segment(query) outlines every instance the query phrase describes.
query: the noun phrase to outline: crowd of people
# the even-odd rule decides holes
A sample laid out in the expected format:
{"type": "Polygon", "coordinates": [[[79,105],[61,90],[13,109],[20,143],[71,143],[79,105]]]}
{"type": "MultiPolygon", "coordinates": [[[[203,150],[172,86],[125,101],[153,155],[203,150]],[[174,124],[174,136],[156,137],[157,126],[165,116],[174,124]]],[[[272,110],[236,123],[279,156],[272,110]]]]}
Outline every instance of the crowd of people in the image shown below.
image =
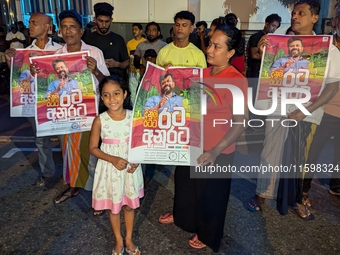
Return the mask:
{"type": "MultiPolygon", "coordinates": [[[[264,47],[269,45],[268,34],[273,33],[281,26],[281,17],[277,14],[271,14],[265,20],[264,28],[250,37],[246,46],[244,35],[237,27],[238,19],[234,13],[214,19],[209,29],[205,21],[195,22],[195,17],[190,11],[181,11],[175,14],[171,36],[164,43],[159,24],[153,21],[146,25],[144,39],[142,25],[136,22],[132,26],[133,39],[126,43],[122,37],[110,30],[114,7],[107,3],[96,3],[94,7],[95,16],[92,30],[84,36],[82,16],[72,9],[59,13],[60,29],[65,45],[60,45],[47,36],[52,19],[44,13],[32,13],[29,22],[29,36],[35,39],[25,48],[53,51],[57,54],[89,50],[91,55],[86,57],[87,65],[93,76],[101,98],[100,113],[94,120],[91,131],[59,136],[63,159],[63,177],[69,187],[55,197],[54,203],[59,204],[79,194],[81,188],[92,192],[93,216],[99,216],[108,210],[115,239],[112,254],[141,254],[141,250],[132,238],[134,223],[134,210],[140,206],[140,201],[155,172],[156,165],[146,165],[143,178],[141,164],[127,162],[130,126],[132,119],[132,106],[137,98],[136,92],[148,60],[166,69],[170,66],[203,67],[203,83],[212,86],[222,80],[233,80],[238,88],[245,94],[249,85],[256,90],[264,47]],[[120,211],[124,213],[126,232],[124,239],[121,233],[120,211]],[[196,33],[192,35],[196,24],[196,33]]],[[[316,163],[323,147],[330,137],[334,135],[334,165],[340,165],[340,143],[340,93],[338,89],[340,77],[340,9],[337,9],[333,22],[335,32],[330,54],[330,60],[325,87],[320,95],[307,109],[319,118],[319,125],[304,120],[305,116],[299,109],[287,115],[299,124],[290,130],[279,125],[266,126],[264,146],[261,156],[261,164],[274,165],[300,165],[316,163]]],[[[159,222],[163,224],[173,223],[183,230],[194,234],[187,244],[199,250],[207,246],[218,253],[222,238],[231,185],[231,174],[222,179],[190,179],[190,166],[176,166],[174,180],[175,189],[173,211],[159,216],[159,222]]],[[[226,126],[212,129],[212,118],[229,119],[241,123],[249,120],[247,103],[243,115],[233,115],[233,97],[226,90],[216,88],[223,101],[216,106],[210,99],[207,104],[207,113],[204,117],[204,153],[196,159],[199,165],[233,165],[236,141],[246,128],[241,125],[226,126]]],[[[313,220],[314,216],[309,211],[312,202],[308,194],[313,176],[298,174],[289,177],[269,172],[267,176],[258,178],[255,194],[245,205],[252,212],[260,211],[265,199],[277,199],[277,209],[283,215],[288,213],[288,207],[294,208],[298,216],[305,220],[313,220]]],[[[319,19],[320,5],[316,0],[301,0],[295,4],[291,16],[291,26],[288,32],[297,35],[314,35],[313,26],[319,19]]],[[[35,185],[42,186],[54,175],[55,171],[50,137],[36,137],[35,142],[38,149],[40,170],[35,185]]],[[[7,42],[11,47],[4,52],[9,67],[11,58],[15,56],[17,46],[26,44],[25,36],[12,26],[7,42]]],[[[286,58],[278,59],[273,68],[283,68],[298,64],[303,46],[299,39],[288,39],[288,46],[294,57],[293,63],[287,63],[286,58]]],[[[334,174],[331,179],[330,190],[331,195],[340,195],[340,178],[334,174]]],[[[49,93],[59,93],[67,83],[61,75],[49,93]]],[[[64,65],[61,60],[53,64],[55,71],[67,73],[66,67],[57,70],[56,64],[64,65]]],[[[169,74],[160,80],[170,84],[174,81],[169,74]]],[[[32,63],[30,70],[32,76],[40,70],[32,63]]],[[[37,127],[33,116],[29,120],[35,133],[37,127]]],[[[150,103],[150,107],[160,107],[161,96],[156,104],[150,103]]],[[[167,98],[178,96],[171,89],[167,98]]]]}

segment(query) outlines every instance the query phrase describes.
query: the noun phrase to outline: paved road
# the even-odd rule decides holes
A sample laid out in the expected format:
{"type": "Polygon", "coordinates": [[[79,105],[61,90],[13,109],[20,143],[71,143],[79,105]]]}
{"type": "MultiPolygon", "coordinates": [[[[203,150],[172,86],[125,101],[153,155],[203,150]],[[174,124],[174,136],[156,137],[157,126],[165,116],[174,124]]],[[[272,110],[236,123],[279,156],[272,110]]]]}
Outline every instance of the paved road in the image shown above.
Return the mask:
{"type": "MultiPolygon", "coordinates": [[[[92,217],[91,200],[91,193],[83,190],[80,195],[57,205],[53,204],[52,199],[65,188],[61,175],[61,156],[56,142],[54,155],[57,166],[56,175],[53,182],[46,187],[37,187],[30,185],[36,180],[38,163],[34,143],[19,138],[13,139],[14,135],[21,134],[31,135],[29,125],[23,120],[12,120],[0,135],[6,134],[13,137],[0,143],[0,206],[1,210],[0,225],[0,254],[100,254],[110,254],[114,240],[107,213],[99,217],[92,217]],[[14,123],[21,128],[7,127],[14,123]]],[[[255,188],[255,180],[242,175],[235,176],[233,180],[230,200],[226,218],[224,239],[219,254],[260,254],[340,254],[339,236],[340,232],[340,198],[328,194],[328,175],[324,174],[314,181],[310,194],[313,204],[311,211],[317,218],[312,222],[304,222],[291,210],[287,216],[282,216],[275,210],[275,201],[266,201],[262,212],[252,213],[245,209],[244,204],[253,195],[255,188]]],[[[144,254],[156,255],[161,254],[169,255],[173,254],[177,255],[193,254],[197,255],[212,254],[210,249],[195,250],[188,245],[188,240],[192,235],[172,225],[162,225],[158,223],[158,215],[172,209],[173,198],[173,170],[164,168],[158,171],[136,213],[136,222],[134,232],[134,237],[144,254]]],[[[236,166],[258,164],[261,144],[239,146],[235,161],[236,166]]],[[[332,153],[331,140],[322,156],[323,162],[330,163],[332,153]]]]}

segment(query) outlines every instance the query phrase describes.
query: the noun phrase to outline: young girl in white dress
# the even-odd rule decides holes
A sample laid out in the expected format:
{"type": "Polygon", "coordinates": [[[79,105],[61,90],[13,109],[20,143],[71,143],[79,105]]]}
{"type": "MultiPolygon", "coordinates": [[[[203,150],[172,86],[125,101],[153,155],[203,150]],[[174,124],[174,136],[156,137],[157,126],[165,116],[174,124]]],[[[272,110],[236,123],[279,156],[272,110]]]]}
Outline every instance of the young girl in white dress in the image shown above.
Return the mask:
{"type": "Polygon", "coordinates": [[[126,230],[125,244],[127,254],[141,255],[141,252],[132,240],[132,236],[134,221],[134,210],[140,206],[140,198],[144,196],[142,169],[140,165],[135,163],[129,163],[127,160],[130,135],[130,129],[132,118],[132,111],[122,108],[128,92],[127,86],[113,77],[107,77],[100,83],[99,87],[101,98],[107,110],[96,117],[92,125],[89,147],[90,153],[98,158],[94,180],[92,200],[92,205],[95,210],[110,210],[110,220],[115,237],[115,245],[112,252],[113,255],[124,254],[124,244],[120,229],[120,212],[123,207],[126,230]],[[99,149],[100,137],[101,139],[101,144],[99,149]]]}

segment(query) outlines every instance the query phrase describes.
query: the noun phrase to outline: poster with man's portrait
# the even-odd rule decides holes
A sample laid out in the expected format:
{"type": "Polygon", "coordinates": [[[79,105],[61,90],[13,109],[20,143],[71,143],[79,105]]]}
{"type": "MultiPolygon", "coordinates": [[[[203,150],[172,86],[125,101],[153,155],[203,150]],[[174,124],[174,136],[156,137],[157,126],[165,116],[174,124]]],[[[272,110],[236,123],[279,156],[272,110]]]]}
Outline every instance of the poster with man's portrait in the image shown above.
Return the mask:
{"type": "Polygon", "coordinates": [[[97,115],[97,101],[95,84],[90,70],[87,66],[85,57],[90,55],[88,51],[63,54],[57,54],[50,56],[34,57],[30,58],[30,62],[35,64],[38,72],[35,77],[37,86],[36,93],[36,116],[37,136],[46,136],[88,131],[91,129],[92,122],[97,115]]]}
{"type": "Polygon", "coordinates": [[[11,61],[11,67],[10,90],[10,117],[35,117],[35,92],[36,88],[35,83],[35,77],[31,75],[30,70],[30,64],[29,57],[37,56],[52,55],[55,51],[34,50],[28,49],[16,49],[16,53],[15,57],[11,61]]]}
{"type": "MultiPolygon", "coordinates": [[[[277,101],[277,107],[272,115],[281,116],[281,112],[282,99],[292,102],[306,97],[306,92],[310,98],[307,102],[302,104],[306,107],[313,102],[320,95],[326,81],[329,60],[328,56],[332,40],[332,36],[322,35],[305,36],[295,35],[268,35],[269,44],[265,49],[261,62],[260,77],[258,84],[255,106],[256,109],[263,110],[271,109],[273,102],[277,101]],[[294,89],[305,89],[302,92],[294,89]]],[[[294,104],[287,104],[286,108],[282,110],[286,114],[291,112],[297,109],[294,104]]]]}
{"type": "Polygon", "coordinates": [[[136,102],[133,111],[133,122],[131,126],[129,161],[142,163],[172,165],[190,165],[191,160],[196,160],[198,156],[203,153],[201,111],[201,87],[199,83],[202,78],[202,69],[198,68],[178,67],[171,67],[166,70],[158,66],[148,62],[146,71],[138,90],[136,102]]]}

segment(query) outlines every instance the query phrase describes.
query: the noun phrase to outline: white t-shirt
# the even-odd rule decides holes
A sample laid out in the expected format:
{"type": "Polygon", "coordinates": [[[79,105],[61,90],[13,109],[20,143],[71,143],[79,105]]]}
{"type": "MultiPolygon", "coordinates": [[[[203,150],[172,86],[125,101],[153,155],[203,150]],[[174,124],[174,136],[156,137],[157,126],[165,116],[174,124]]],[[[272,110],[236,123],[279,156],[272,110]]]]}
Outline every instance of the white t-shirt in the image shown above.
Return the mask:
{"type": "MultiPolygon", "coordinates": [[[[26,40],[26,39],[23,33],[22,33],[18,31],[14,34],[11,32],[9,32],[6,36],[6,41],[10,41],[15,38],[17,38],[21,40],[26,40]]],[[[17,49],[24,48],[24,46],[21,42],[17,41],[19,42],[13,42],[10,44],[10,48],[15,48],[17,49]]]]}

